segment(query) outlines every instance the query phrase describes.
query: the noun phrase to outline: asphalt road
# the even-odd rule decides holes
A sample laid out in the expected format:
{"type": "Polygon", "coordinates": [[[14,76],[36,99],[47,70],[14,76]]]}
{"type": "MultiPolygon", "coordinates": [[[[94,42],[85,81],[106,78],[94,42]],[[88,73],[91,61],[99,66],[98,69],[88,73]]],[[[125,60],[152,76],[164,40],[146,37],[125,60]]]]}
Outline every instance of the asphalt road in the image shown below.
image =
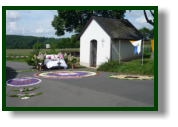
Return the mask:
{"type": "MultiPolygon", "coordinates": [[[[23,100],[19,98],[12,97],[8,97],[8,95],[17,94],[21,92],[16,92],[10,90],[17,89],[17,87],[9,86],[6,85],[6,106],[9,107],[154,107],[154,80],[127,80],[111,79],[107,78],[107,76],[115,73],[101,72],[100,71],[101,75],[93,77],[77,79],[47,79],[41,78],[42,81],[38,84],[29,87],[42,87],[32,92],[43,92],[43,94],[38,96],[33,97],[29,98],[31,99],[23,100]]],[[[28,70],[33,68],[29,66],[25,63],[13,62],[6,62],[6,72],[16,70],[28,70]]],[[[38,72],[35,71],[30,72],[10,73],[6,73],[6,81],[13,78],[26,77],[34,77],[33,75],[38,72]]],[[[90,68],[85,68],[83,69],[76,69],[79,70],[95,70],[90,68]]],[[[51,70],[59,70],[57,67],[51,70]]]]}

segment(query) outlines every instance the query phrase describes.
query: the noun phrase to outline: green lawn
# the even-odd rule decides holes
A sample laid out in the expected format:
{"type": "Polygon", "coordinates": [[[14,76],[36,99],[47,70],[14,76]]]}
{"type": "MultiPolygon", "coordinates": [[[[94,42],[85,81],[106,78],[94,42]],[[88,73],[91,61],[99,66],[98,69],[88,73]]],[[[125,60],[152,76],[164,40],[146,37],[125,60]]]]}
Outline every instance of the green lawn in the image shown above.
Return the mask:
{"type": "MultiPolygon", "coordinates": [[[[150,75],[154,75],[154,60],[149,59],[151,58],[144,58],[143,61],[143,67],[142,64],[142,59],[133,60],[128,62],[123,62],[119,64],[119,62],[117,61],[112,61],[106,62],[100,65],[100,67],[96,70],[99,71],[115,72],[119,73],[136,74],[150,75]]],[[[148,55],[146,56],[148,57],[148,55]]]]}

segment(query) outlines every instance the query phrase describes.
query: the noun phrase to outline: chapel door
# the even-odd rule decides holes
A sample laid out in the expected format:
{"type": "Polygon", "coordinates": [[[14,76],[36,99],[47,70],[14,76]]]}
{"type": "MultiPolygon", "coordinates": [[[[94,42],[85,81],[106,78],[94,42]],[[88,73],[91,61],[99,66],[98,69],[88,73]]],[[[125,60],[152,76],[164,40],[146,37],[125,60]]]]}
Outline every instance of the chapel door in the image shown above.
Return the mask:
{"type": "Polygon", "coordinates": [[[96,67],[97,53],[97,41],[96,40],[92,40],[91,43],[91,67],[96,67]]]}

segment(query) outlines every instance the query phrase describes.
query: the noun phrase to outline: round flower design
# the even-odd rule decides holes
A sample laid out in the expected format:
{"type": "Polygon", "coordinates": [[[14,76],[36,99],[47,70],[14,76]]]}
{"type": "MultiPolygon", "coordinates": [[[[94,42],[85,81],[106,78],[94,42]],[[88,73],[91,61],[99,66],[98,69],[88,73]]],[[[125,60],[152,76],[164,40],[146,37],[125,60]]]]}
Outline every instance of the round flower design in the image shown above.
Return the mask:
{"type": "Polygon", "coordinates": [[[12,86],[19,87],[32,85],[40,83],[42,81],[40,79],[28,77],[23,77],[25,78],[19,78],[11,79],[6,82],[7,85],[12,86]]]}
{"type": "Polygon", "coordinates": [[[109,75],[108,78],[118,79],[131,80],[154,80],[154,76],[147,76],[141,75],[143,76],[137,75],[132,75],[128,74],[130,75],[115,74],[113,75],[109,75]]]}
{"type": "Polygon", "coordinates": [[[51,71],[47,72],[41,72],[34,75],[35,77],[44,78],[59,79],[69,79],[80,78],[84,78],[89,77],[96,76],[100,74],[99,72],[83,71],[51,71]]]}

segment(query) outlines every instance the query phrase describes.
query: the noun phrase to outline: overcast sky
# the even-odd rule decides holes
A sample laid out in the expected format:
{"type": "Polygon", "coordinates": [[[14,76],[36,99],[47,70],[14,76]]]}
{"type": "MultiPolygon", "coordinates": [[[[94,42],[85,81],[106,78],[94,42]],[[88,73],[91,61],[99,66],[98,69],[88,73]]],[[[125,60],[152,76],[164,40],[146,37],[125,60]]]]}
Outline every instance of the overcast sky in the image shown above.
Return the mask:
{"type": "MultiPolygon", "coordinates": [[[[54,17],[54,15],[57,15],[57,11],[55,10],[7,10],[6,13],[6,34],[9,35],[22,35],[39,36],[59,38],[66,37],[70,37],[75,33],[67,33],[63,36],[57,36],[55,35],[55,31],[51,24],[52,21],[54,17]]],[[[125,19],[127,19],[138,29],[145,27],[149,29],[150,29],[154,28],[148,23],[147,24],[142,10],[132,10],[131,12],[127,11],[125,14],[125,19]]],[[[149,13],[147,13],[149,18],[152,19],[152,17],[149,11],[146,11],[149,13]]]]}

